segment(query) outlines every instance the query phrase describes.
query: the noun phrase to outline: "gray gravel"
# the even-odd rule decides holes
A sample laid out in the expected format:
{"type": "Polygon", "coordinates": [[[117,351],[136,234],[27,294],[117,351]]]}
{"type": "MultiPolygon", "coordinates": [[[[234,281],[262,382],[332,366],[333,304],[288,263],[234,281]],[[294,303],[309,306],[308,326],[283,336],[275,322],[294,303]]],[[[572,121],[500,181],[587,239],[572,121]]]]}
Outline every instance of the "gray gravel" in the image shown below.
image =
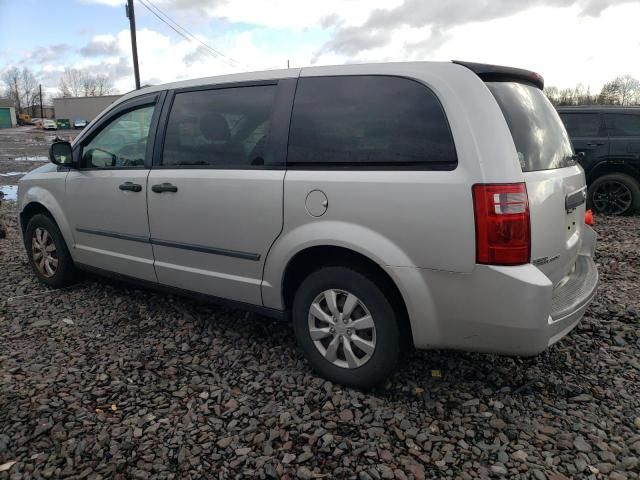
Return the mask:
{"type": "Polygon", "coordinates": [[[570,336],[535,359],[519,359],[456,352],[421,352],[411,355],[401,371],[384,386],[368,393],[345,389],[314,376],[298,351],[290,325],[253,315],[88,277],[70,289],[51,292],[34,281],[17,234],[14,206],[5,202],[2,206],[8,225],[8,237],[0,242],[0,478],[302,478],[405,479],[440,478],[521,478],[559,480],[567,478],[639,478],[640,438],[640,218],[597,218],[601,288],[584,321],[570,336]]]}

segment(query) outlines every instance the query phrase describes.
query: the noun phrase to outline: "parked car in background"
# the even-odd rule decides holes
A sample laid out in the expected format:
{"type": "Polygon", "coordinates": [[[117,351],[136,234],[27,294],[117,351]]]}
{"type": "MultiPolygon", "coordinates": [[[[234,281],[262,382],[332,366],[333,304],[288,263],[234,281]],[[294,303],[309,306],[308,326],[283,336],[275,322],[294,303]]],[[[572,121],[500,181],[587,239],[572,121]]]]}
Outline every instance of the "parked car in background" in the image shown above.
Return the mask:
{"type": "Polygon", "coordinates": [[[57,123],[53,120],[49,119],[45,119],[42,121],[42,125],[43,129],[48,130],[57,130],[57,123]]]}
{"type": "Polygon", "coordinates": [[[88,123],[86,120],[82,119],[75,119],[73,123],[73,128],[76,129],[81,129],[86,127],[88,123]]]}
{"type": "Polygon", "coordinates": [[[43,121],[41,118],[31,118],[30,122],[31,124],[36,126],[40,125],[43,121]]]}
{"type": "Polygon", "coordinates": [[[588,204],[595,212],[613,215],[628,215],[640,209],[640,107],[594,106],[557,107],[575,149],[582,157],[580,162],[584,169],[589,187],[588,192],[588,204]]]}
{"type": "Polygon", "coordinates": [[[447,348],[535,356],[575,328],[595,293],[598,277],[593,257],[597,235],[585,222],[586,182],[560,118],[543,93],[541,76],[525,70],[461,62],[415,62],[316,67],[236,74],[149,87],[124,95],[78,135],[73,144],[57,141],[50,148],[51,163],[21,178],[18,195],[21,228],[30,263],[39,281],[56,288],[70,283],[76,267],[165,289],[219,300],[293,322],[299,345],[314,369],[332,381],[365,388],[385,380],[410,344],[422,349],[447,348]]]}

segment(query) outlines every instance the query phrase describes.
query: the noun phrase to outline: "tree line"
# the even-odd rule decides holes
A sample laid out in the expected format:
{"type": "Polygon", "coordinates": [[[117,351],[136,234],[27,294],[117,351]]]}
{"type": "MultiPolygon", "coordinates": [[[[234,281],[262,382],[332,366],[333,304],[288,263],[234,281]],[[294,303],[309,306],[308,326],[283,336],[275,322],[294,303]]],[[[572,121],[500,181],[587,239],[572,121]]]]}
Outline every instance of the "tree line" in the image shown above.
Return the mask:
{"type": "MultiPolygon", "coordinates": [[[[4,85],[4,89],[0,88],[0,95],[12,100],[17,113],[28,113],[32,115],[39,111],[41,101],[40,94],[40,81],[30,68],[26,67],[21,69],[17,67],[11,67],[2,74],[0,80],[4,85]]],[[[107,75],[92,74],[85,70],[66,68],[59,81],[57,96],[65,97],[100,96],[115,93],[113,82],[107,75]]],[[[42,104],[46,103],[46,95],[43,91],[42,104]]]]}
{"type": "Polygon", "coordinates": [[[599,92],[591,92],[590,86],[585,87],[581,82],[572,88],[566,88],[560,89],[554,86],[545,87],[544,92],[552,103],[557,106],[586,105],[619,105],[623,106],[640,105],[640,81],[630,75],[616,77],[616,78],[604,84],[602,88],[599,92]]]}

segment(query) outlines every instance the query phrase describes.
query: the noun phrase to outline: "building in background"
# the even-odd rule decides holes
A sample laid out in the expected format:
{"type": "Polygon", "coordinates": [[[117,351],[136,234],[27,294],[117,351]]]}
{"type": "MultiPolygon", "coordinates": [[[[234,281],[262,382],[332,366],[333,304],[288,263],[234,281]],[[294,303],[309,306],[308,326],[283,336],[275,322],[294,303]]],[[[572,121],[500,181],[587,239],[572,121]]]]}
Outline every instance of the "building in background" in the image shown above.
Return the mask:
{"type": "Polygon", "coordinates": [[[54,106],[45,104],[42,107],[42,112],[40,105],[38,104],[30,107],[24,108],[23,111],[28,114],[33,118],[46,118],[51,119],[55,118],[55,113],[54,106]]]}
{"type": "Polygon", "coordinates": [[[15,108],[11,99],[0,98],[0,128],[11,128],[16,126],[17,122],[15,108]]]}
{"type": "Polygon", "coordinates": [[[121,97],[121,95],[110,95],[106,96],[70,97],[54,98],[53,101],[56,120],[66,119],[72,122],[77,119],[81,119],[91,121],[106,108],[121,97]]]}

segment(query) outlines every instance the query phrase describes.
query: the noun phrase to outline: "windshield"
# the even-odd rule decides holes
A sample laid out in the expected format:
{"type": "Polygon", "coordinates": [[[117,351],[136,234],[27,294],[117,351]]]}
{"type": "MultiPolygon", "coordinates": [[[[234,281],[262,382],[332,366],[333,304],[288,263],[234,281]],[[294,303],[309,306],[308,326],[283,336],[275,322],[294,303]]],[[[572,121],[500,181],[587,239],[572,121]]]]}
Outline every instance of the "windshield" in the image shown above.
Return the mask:
{"type": "Polygon", "coordinates": [[[554,169],[575,165],[575,158],[570,140],[559,116],[541,90],[533,86],[514,82],[486,82],[502,111],[512,135],[523,172],[554,169]]]}

